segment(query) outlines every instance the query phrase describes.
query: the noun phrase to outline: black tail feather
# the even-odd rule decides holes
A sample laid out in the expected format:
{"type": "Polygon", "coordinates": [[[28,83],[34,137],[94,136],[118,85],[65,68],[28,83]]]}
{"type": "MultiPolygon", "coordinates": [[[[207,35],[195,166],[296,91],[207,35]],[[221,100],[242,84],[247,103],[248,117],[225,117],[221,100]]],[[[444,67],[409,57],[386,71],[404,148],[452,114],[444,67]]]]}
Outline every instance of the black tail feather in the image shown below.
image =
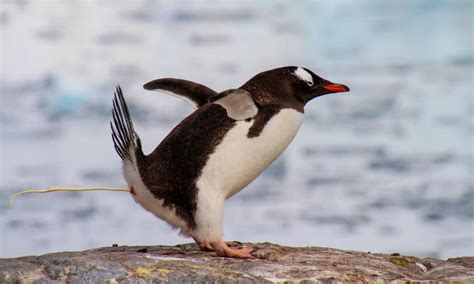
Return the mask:
{"type": "Polygon", "coordinates": [[[110,122],[111,127],[112,131],[112,138],[114,145],[116,151],[122,160],[128,159],[126,160],[132,161],[136,150],[139,145],[139,140],[138,136],[135,131],[133,125],[127,105],[123,97],[122,90],[118,84],[114,95],[112,112],[113,122],[110,122]]]}

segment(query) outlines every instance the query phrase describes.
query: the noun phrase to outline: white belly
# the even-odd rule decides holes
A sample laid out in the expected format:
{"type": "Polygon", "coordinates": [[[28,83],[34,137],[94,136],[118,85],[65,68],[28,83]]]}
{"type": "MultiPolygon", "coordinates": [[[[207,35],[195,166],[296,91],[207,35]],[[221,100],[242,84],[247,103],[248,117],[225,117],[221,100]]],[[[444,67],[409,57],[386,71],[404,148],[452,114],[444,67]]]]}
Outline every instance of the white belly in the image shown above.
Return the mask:
{"type": "Polygon", "coordinates": [[[251,182],[279,156],[289,144],[295,136],[302,122],[304,114],[293,109],[283,109],[268,121],[260,135],[252,138],[247,137],[249,129],[254,122],[238,121],[236,126],[227,133],[222,142],[218,145],[206,164],[197,183],[198,188],[202,191],[209,191],[222,193],[222,197],[226,199],[234,195],[251,182]]]}

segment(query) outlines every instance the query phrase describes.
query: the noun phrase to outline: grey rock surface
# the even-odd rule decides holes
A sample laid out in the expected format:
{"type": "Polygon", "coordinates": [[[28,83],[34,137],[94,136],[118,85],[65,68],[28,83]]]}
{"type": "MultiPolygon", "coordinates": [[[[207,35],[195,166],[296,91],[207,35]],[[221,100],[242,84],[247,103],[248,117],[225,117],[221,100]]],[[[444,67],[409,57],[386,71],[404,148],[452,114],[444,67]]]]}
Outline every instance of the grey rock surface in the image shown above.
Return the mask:
{"type": "Polygon", "coordinates": [[[420,258],[409,256],[367,253],[318,247],[288,247],[267,243],[247,244],[254,247],[253,258],[244,260],[218,257],[212,252],[202,252],[193,244],[188,244],[173,246],[113,246],[78,252],[62,252],[43,255],[0,259],[0,283],[125,283],[178,282],[182,283],[197,282],[241,283],[258,282],[312,282],[341,281],[350,282],[427,281],[439,281],[474,282],[474,257],[461,257],[444,260],[432,258],[420,258]]]}

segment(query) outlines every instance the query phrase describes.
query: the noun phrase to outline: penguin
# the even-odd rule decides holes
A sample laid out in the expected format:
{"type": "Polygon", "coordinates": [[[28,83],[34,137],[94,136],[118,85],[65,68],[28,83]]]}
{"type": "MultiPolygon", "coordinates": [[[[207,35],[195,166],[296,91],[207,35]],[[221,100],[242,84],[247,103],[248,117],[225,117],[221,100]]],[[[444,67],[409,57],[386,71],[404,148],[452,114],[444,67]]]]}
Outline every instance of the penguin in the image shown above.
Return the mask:
{"type": "Polygon", "coordinates": [[[111,127],[114,146],[123,163],[123,174],[133,198],[143,207],[175,228],[180,229],[180,234],[193,238],[201,250],[214,252],[219,256],[237,258],[251,258],[252,247],[235,248],[229,243],[223,242],[223,210],[225,201],[239,192],[249,184],[279,156],[294,138],[303,121],[305,105],[314,98],[333,93],[348,92],[349,88],[342,84],[336,84],[320,77],[307,68],[294,66],[288,66],[270,70],[257,74],[237,89],[230,89],[219,93],[203,85],[182,79],[168,78],[157,79],[145,84],[144,89],[167,93],[180,98],[191,104],[196,109],[172,130],[150,154],[144,155],[139,137],[134,128],[130,114],[120,86],[116,87],[113,103],[111,127]]]}

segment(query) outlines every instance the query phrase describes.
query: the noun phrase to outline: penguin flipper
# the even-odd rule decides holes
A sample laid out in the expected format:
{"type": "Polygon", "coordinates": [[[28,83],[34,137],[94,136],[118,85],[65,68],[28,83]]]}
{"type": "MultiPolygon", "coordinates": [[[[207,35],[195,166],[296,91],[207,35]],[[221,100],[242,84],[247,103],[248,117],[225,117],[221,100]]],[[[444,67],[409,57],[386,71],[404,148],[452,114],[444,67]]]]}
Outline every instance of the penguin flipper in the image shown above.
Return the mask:
{"type": "Polygon", "coordinates": [[[198,108],[207,103],[214,97],[217,96],[218,93],[211,89],[201,84],[190,81],[180,79],[170,78],[164,78],[151,81],[143,85],[144,89],[149,90],[163,92],[182,99],[191,104],[194,108],[198,108]]]}
{"type": "Polygon", "coordinates": [[[225,108],[227,116],[235,120],[244,120],[252,118],[258,113],[258,108],[251,96],[250,93],[242,89],[232,89],[223,92],[219,94],[219,98],[212,103],[218,104],[225,108]]]}

